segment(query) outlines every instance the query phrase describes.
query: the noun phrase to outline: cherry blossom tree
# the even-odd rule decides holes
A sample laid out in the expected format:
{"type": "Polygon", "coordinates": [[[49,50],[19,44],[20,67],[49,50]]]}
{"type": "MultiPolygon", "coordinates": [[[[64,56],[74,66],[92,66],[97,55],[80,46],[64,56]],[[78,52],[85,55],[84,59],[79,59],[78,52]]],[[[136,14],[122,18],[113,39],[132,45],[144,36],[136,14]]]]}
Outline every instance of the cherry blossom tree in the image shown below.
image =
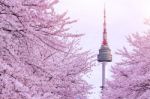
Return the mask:
{"type": "Polygon", "coordinates": [[[107,81],[106,87],[105,87],[103,95],[103,99],[149,99],[150,97],[150,57],[150,31],[147,32],[147,33],[143,35],[139,35],[139,33],[133,34],[127,38],[128,41],[131,47],[130,48],[130,49],[124,47],[123,49],[118,51],[117,54],[122,56],[121,60],[122,59],[120,62],[116,63],[116,64],[112,69],[113,76],[112,77],[113,79],[109,81],[107,81]]]}
{"type": "Polygon", "coordinates": [[[82,79],[82,76],[91,70],[92,65],[93,67],[92,57],[89,52],[81,52],[78,46],[78,39],[81,35],[72,34],[68,33],[68,25],[76,21],[71,21],[69,17],[66,17],[66,13],[61,14],[55,13],[54,6],[59,0],[0,0],[0,99],[75,99],[79,98],[82,99],[86,99],[88,92],[91,87],[86,81],[82,79]]]}

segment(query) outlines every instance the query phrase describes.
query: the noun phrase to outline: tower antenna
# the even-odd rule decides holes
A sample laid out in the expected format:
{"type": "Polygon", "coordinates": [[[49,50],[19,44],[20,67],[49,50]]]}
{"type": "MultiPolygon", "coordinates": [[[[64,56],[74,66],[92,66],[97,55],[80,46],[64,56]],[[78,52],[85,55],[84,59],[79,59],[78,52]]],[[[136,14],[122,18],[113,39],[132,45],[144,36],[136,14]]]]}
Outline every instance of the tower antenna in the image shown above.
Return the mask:
{"type": "Polygon", "coordinates": [[[106,12],[105,3],[104,5],[104,15],[103,19],[104,17],[103,30],[103,40],[102,44],[105,45],[109,44],[107,42],[107,36],[106,23],[106,12]]]}

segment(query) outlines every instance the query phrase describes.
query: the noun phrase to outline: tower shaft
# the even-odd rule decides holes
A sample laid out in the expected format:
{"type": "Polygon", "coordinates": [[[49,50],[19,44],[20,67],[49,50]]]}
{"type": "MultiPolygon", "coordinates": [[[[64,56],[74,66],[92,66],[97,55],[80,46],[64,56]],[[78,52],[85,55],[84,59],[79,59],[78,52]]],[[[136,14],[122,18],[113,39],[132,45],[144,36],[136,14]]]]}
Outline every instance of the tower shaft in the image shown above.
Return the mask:
{"type": "Polygon", "coordinates": [[[105,82],[105,70],[106,62],[102,62],[102,90],[104,88],[105,82]]]}

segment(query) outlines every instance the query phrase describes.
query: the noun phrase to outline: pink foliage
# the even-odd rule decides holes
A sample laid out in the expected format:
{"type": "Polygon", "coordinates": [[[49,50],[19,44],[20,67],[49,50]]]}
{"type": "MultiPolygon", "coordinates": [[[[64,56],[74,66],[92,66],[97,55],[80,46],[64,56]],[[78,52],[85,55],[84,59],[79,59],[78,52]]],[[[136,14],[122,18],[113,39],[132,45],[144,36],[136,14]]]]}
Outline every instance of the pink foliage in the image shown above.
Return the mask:
{"type": "Polygon", "coordinates": [[[82,75],[86,73],[90,70],[93,65],[91,62],[91,57],[89,56],[89,52],[81,52],[77,47],[76,41],[75,37],[79,37],[81,35],[68,34],[67,32],[68,28],[65,27],[75,21],[71,21],[67,16],[66,18],[66,13],[61,14],[57,14],[54,10],[54,6],[59,0],[0,0],[0,99],[76,99],[78,96],[81,99],[86,99],[86,95],[90,87],[87,82],[82,79],[82,75]]]}
{"type": "Polygon", "coordinates": [[[113,66],[112,70],[113,74],[113,80],[109,81],[107,81],[106,87],[104,91],[104,94],[103,99],[149,99],[150,97],[150,75],[150,33],[148,33],[143,36],[141,36],[137,33],[138,34],[133,34],[133,35],[128,37],[128,41],[131,46],[132,46],[132,50],[125,48],[122,50],[120,50],[116,53],[122,56],[122,61],[121,61],[114,66],[113,66]]]}

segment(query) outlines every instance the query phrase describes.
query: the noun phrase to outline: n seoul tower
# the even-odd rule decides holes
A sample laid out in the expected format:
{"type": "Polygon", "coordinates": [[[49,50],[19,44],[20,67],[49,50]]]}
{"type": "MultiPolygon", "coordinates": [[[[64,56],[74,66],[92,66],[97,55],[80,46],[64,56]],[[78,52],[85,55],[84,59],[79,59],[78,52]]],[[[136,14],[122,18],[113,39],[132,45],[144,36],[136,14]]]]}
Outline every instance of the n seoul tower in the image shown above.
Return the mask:
{"type": "Polygon", "coordinates": [[[99,53],[97,58],[99,59],[97,59],[99,63],[100,61],[102,64],[102,87],[101,85],[102,91],[103,91],[105,84],[105,70],[106,64],[107,62],[111,62],[112,60],[112,58],[111,51],[108,45],[107,37],[106,22],[106,15],[105,6],[104,9],[104,16],[103,31],[103,39],[101,47],[99,50],[99,53]]]}

